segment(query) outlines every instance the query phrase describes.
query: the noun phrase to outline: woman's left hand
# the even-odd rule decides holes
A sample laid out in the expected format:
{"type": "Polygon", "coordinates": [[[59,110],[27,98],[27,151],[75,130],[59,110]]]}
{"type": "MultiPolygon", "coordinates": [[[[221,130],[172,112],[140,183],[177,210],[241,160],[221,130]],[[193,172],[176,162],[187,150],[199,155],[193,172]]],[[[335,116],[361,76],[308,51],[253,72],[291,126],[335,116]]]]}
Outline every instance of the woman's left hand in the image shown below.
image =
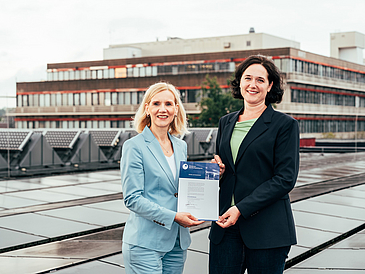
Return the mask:
{"type": "Polygon", "coordinates": [[[222,161],[219,155],[214,155],[214,157],[211,161],[211,163],[217,163],[219,165],[220,171],[220,176],[222,176],[225,171],[225,166],[222,161]]]}
{"type": "Polygon", "coordinates": [[[221,217],[220,215],[218,221],[216,221],[217,224],[223,228],[227,228],[235,224],[240,216],[241,214],[237,207],[235,206],[233,206],[227,210],[221,217]]]}

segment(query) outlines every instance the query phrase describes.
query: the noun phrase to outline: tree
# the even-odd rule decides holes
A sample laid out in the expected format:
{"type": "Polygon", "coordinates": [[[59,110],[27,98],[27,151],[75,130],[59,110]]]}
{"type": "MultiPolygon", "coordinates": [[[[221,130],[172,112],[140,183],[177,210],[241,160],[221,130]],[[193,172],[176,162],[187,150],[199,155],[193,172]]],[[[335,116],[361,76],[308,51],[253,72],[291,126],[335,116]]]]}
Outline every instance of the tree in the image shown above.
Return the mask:
{"type": "Polygon", "coordinates": [[[202,91],[202,99],[198,104],[202,110],[200,114],[195,116],[189,116],[189,122],[191,126],[196,127],[217,127],[220,118],[230,112],[238,110],[242,108],[243,104],[242,100],[234,99],[230,93],[223,92],[219,85],[216,77],[211,78],[207,74],[204,82],[203,82],[201,87],[202,91]]]}

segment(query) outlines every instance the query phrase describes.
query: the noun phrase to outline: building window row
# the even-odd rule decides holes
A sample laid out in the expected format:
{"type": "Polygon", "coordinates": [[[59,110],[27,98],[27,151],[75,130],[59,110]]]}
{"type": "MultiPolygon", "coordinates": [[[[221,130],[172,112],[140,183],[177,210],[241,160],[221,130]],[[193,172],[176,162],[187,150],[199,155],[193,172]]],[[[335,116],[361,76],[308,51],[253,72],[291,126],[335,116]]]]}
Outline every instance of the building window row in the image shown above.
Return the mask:
{"type": "MultiPolygon", "coordinates": [[[[17,95],[17,107],[40,107],[63,106],[92,106],[103,105],[107,106],[114,105],[131,105],[139,104],[142,102],[144,91],[136,91],[132,92],[91,92],[69,93],[56,92],[47,94],[33,94],[17,95]]],[[[197,102],[200,100],[200,90],[192,90],[184,89],[180,91],[182,102],[186,103],[197,102]]]]}
{"type": "MultiPolygon", "coordinates": [[[[328,92],[326,92],[325,88],[320,87],[321,91],[320,90],[316,91],[301,89],[298,87],[291,87],[291,102],[296,103],[320,104],[325,105],[332,105],[358,107],[365,107],[365,97],[356,96],[340,94],[336,94],[335,92],[342,93],[346,92],[347,93],[352,93],[352,91],[347,91],[329,88],[328,92]],[[329,93],[333,91],[335,93],[329,93]]],[[[316,87],[311,86],[307,89],[313,89],[316,87]]]]}
{"type": "Polygon", "coordinates": [[[17,129],[37,129],[41,128],[52,129],[85,129],[85,128],[89,129],[96,128],[94,129],[113,128],[132,128],[132,122],[128,120],[111,121],[109,120],[88,120],[86,121],[72,120],[70,121],[17,121],[17,129]]]}
{"type": "Polygon", "coordinates": [[[355,128],[357,127],[357,132],[361,132],[365,131],[365,121],[363,120],[358,121],[352,120],[302,120],[298,120],[299,123],[300,133],[325,133],[330,132],[334,133],[339,132],[355,132],[355,128]]]}
{"type": "Polygon", "coordinates": [[[301,60],[299,60],[288,58],[281,58],[277,59],[274,59],[274,62],[282,72],[287,73],[293,72],[314,75],[321,77],[331,78],[344,80],[353,82],[358,83],[365,83],[365,73],[356,72],[330,66],[323,65],[301,60]]]}
{"type": "Polygon", "coordinates": [[[167,75],[187,74],[196,73],[223,72],[233,72],[235,69],[235,62],[214,62],[216,63],[192,64],[166,65],[156,66],[146,66],[124,67],[117,68],[95,69],[70,70],[62,71],[49,71],[47,74],[47,81],[66,81],[75,80],[98,79],[124,78],[137,77],[143,77],[167,75]]]}

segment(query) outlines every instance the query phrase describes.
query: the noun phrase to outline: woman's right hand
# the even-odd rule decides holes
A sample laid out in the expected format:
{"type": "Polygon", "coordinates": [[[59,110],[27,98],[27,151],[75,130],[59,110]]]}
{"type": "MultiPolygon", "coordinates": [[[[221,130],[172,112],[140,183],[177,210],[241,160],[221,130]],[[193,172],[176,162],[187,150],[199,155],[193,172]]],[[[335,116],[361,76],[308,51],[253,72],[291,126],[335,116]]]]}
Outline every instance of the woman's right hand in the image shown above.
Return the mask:
{"type": "Polygon", "coordinates": [[[204,223],[204,221],[200,221],[195,217],[189,213],[185,212],[177,212],[174,220],[176,222],[180,225],[186,228],[186,227],[190,227],[198,225],[204,223]]]}
{"type": "Polygon", "coordinates": [[[219,165],[220,169],[220,176],[222,176],[225,170],[225,166],[222,161],[219,155],[214,155],[214,157],[211,161],[211,163],[217,163],[219,165]]]}

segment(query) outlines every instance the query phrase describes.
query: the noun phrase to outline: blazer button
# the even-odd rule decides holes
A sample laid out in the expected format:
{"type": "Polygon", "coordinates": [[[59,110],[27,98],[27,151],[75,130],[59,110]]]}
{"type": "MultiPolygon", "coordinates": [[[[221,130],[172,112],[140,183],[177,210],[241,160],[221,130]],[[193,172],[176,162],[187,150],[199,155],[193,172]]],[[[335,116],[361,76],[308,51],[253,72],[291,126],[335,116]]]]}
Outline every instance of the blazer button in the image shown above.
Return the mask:
{"type": "Polygon", "coordinates": [[[178,196],[178,193],[174,193],[174,195],[177,199],[178,196]]]}

